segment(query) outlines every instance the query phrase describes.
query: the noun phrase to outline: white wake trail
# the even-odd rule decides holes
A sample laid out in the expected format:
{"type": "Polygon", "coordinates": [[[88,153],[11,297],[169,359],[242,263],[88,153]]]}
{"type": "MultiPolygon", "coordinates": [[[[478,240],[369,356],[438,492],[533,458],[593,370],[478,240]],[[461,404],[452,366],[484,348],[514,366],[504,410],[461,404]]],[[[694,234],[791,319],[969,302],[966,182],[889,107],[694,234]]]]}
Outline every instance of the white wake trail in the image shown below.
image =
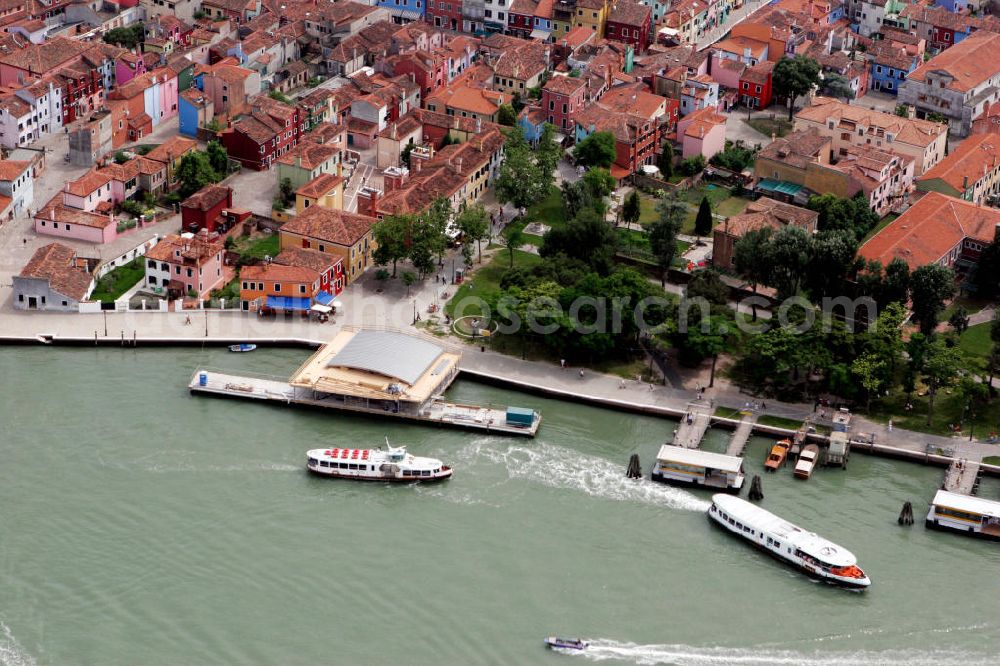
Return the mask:
{"type": "Polygon", "coordinates": [[[21,645],[13,635],[11,629],[4,623],[0,621],[0,629],[2,629],[2,638],[0,638],[0,665],[5,666],[35,666],[37,662],[33,656],[21,645]]]}

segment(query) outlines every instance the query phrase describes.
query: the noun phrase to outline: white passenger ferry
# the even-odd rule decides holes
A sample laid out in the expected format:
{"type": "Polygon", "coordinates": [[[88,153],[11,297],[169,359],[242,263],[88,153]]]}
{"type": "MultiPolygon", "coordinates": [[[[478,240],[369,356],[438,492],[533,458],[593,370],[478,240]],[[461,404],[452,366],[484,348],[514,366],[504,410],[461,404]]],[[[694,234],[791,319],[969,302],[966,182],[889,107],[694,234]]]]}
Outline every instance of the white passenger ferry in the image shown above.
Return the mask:
{"type": "Polygon", "coordinates": [[[1000,502],[972,496],[964,495],[943,490],[938,490],[931,505],[926,520],[926,526],[932,528],[954,530],[983,538],[1000,540],[1000,502]]]}
{"type": "Polygon", "coordinates": [[[737,534],[771,555],[792,565],[819,579],[847,587],[865,589],[871,584],[870,578],[856,564],[856,558],[851,552],[813,533],[806,531],[767,511],[744,500],[729,495],[715,494],[708,514],[710,518],[731,532],[737,534]]]}
{"type": "Polygon", "coordinates": [[[437,459],[413,456],[407,453],[405,447],[390,447],[387,440],[387,448],[374,450],[341,448],[327,449],[315,449],[307,452],[307,467],[310,472],[325,476],[360,480],[405,482],[442,480],[451,477],[452,469],[437,459]]]}

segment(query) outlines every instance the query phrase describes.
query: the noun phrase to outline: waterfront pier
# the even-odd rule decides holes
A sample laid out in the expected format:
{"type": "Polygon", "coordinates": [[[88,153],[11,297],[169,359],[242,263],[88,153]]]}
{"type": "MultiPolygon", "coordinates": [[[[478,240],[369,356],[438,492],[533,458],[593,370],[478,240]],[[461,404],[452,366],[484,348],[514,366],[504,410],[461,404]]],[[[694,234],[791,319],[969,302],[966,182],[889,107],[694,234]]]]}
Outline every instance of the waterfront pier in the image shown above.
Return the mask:
{"type": "Polygon", "coordinates": [[[695,449],[699,447],[701,441],[710,425],[711,416],[709,412],[692,407],[682,419],[672,441],[673,445],[691,449],[695,449]]]}
{"type": "Polygon", "coordinates": [[[977,489],[980,466],[979,462],[960,459],[952,460],[946,471],[942,489],[950,492],[967,495],[973,495],[977,489]]]}
{"type": "Polygon", "coordinates": [[[728,445],[726,453],[731,456],[742,457],[747,445],[749,438],[753,431],[756,418],[753,414],[745,413],[735,430],[728,445]]]}

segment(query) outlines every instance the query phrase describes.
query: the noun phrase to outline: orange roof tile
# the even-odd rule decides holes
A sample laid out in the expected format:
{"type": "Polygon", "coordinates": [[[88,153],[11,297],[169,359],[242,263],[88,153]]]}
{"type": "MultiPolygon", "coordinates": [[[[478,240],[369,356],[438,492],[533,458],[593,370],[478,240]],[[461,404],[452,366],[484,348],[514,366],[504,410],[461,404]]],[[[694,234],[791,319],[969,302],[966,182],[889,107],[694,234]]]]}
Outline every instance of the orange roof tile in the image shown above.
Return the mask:
{"type": "Polygon", "coordinates": [[[908,75],[908,80],[924,82],[929,73],[942,72],[952,77],[951,81],[947,83],[947,88],[962,92],[967,92],[996,74],[996,63],[1000,61],[1000,34],[984,31],[977,31],[957,44],[943,51],[919,67],[908,75]]]}
{"type": "Polygon", "coordinates": [[[941,180],[959,193],[964,193],[966,189],[989,173],[996,169],[1000,158],[1000,137],[990,134],[983,134],[970,136],[960,146],[917,179],[918,184],[933,180],[941,180]]]}
{"type": "Polygon", "coordinates": [[[77,266],[75,250],[59,243],[52,243],[38,249],[20,273],[21,277],[43,278],[48,280],[51,289],[62,295],[81,301],[85,298],[93,282],[93,276],[85,270],[77,266]]]}

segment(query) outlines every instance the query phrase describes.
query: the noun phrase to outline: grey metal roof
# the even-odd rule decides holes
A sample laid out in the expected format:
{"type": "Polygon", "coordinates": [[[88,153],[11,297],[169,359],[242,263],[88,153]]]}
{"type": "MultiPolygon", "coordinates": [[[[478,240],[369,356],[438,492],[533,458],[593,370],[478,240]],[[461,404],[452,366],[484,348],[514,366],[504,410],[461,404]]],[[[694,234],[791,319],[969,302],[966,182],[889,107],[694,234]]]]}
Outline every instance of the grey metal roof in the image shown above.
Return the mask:
{"type": "Polygon", "coordinates": [[[400,333],[381,331],[361,330],[334,356],[327,363],[327,367],[341,367],[368,371],[396,379],[411,385],[417,381],[443,352],[442,348],[427,341],[400,333]]]}

